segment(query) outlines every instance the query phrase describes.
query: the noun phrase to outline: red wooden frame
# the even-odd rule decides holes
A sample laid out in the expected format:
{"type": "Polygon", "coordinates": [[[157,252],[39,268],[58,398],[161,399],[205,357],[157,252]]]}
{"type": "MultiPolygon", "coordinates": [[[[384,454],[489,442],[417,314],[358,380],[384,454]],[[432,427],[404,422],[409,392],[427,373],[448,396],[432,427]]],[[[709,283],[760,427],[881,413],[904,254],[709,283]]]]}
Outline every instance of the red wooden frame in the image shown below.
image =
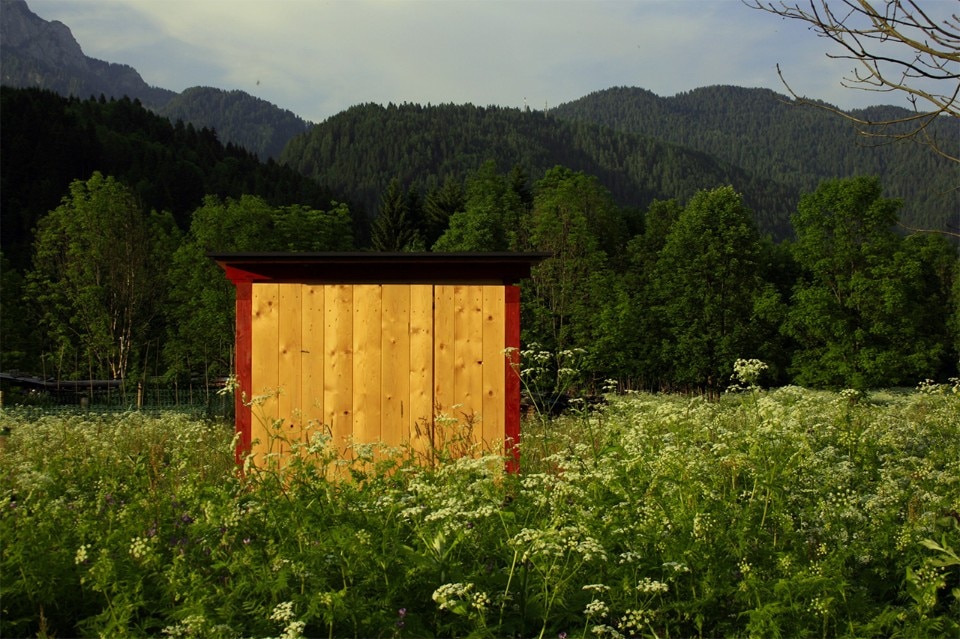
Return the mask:
{"type": "Polygon", "coordinates": [[[238,465],[242,465],[244,457],[251,450],[252,417],[251,412],[246,404],[252,398],[252,281],[234,281],[236,288],[236,325],[235,368],[238,385],[235,394],[235,426],[238,436],[236,444],[235,457],[238,465]]]}

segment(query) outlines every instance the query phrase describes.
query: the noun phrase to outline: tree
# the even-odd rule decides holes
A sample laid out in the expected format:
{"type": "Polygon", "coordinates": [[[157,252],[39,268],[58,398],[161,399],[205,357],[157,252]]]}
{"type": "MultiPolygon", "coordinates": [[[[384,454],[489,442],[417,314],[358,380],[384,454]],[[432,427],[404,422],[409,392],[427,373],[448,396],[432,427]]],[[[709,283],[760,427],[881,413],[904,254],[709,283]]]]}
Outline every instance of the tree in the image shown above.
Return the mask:
{"type": "Polygon", "coordinates": [[[373,250],[395,252],[423,249],[423,242],[418,230],[418,226],[414,218],[414,213],[410,207],[410,201],[400,184],[399,179],[393,178],[381,198],[378,215],[373,223],[371,231],[371,242],[373,250]]]}
{"type": "Polygon", "coordinates": [[[799,385],[862,388],[914,383],[939,369],[945,352],[945,320],[929,327],[931,314],[945,316],[944,299],[931,296],[931,260],[922,257],[935,252],[907,244],[894,232],[901,201],[881,197],[882,186],[876,178],[862,177],[824,182],[814,193],[803,195],[793,220],[797,238],[793,253],[804,274],[794,290],[785,332],[798,342],[792,361],[792,374],[799,385]]]}
{"type": "Polygon", "coordinates": [[[863,135],[890,137],[897,139],[916,138],[928,143],[940,154],[956,162],[960,162],[955,148],[942,146],[929,129],[943,115],[960,119],[960,14],[944,15],[934,3],[927,3],[925,9],[915,0],[887,0],[880,2],[864,0],[812,0],[802,3],[743,0],[748,6],[809,24],[814,32],[838,45],[839,53],[827,53],[828,57],[854,60],[858,66],[843,82],[843,86],[878,92],[898,92],[906,95],[915,110],[913,115],[872,121],[858,115],[843,112],[828,105],[807,101],[799,97],[785,80],[778,64],[778,73],[792,96],[806,103],[830,110],[854,122],[863,135]]]}
{"type": "Polygon", "coordinates": [[[300,205],[294,205],[277,208],[272,214],[275,250],[290,251],[348,251],[354,248],[351,214],[346,204],[334,202],[328,211],[319,210],[300,205]]]}
{"type": "Polygon", "coordinates": [[[674,225],[683,213],[684,207],[676,200],[656,200],[650,204],[643,217],[643,231],[630,240],[627,248],[629,258],[624,279],[629,296],[629,312],[622,315],[624,324],[623,335],[616,357],[625,359],[625,376],[633,380],[641,387],[657,389],[667,380],[672,362],[667,361],[663,353],[663,344],[668,342],[666,323],[661,314],[662,309],[656,300],[656,263],[674,225]]]}
{"type": "Polygon", "coordinates": [[[163,355],[169,375],[198,374],[208,378],[228,374],[231,370],[234,339],[234,289],[220,268],[207,256],[207,252],[230,252],[282,250],[283,237],[277,238],[273,228],[273,209],[260,197],[245,195],[238,199],[207,196],[200,207],[193,212],[191,225],[185,240],[171,256],[168,278],[170,302],[165,308],[168,336],[165,342],[163,355]]]}
{"type": "Polygon", "coordinates": [[[767,308],[777,304],[777,296],[772,286],[765,283],[759,270],[761,247],[760,238],[749,211],[731,186],[699,192],[692,198],[670,230],[654,268],[653,297],[667,336],[661,355],[669,364],[668,379],[681,386],[703,388],[714,393],[723,387],[737,358],[761,357],[769,329],[765,317],[767,308]]]}
{"type": "MultiPolygon", "coordinates": [[[[529,292],[527,308],[529,314],[528,333],[548,349],[558,351],[574,348],[585,349],[587,366],[600,373],[610,369],[600,350],[599,332],[613,327],[601,325],[599,309],[616,302],[615,276],[609,265],[609,254],[624,250],[626,239],[620,213],[609,192],[594,177],[562,167],[555,167],[536,183],[533,210],[530,214],[527,231],[531,249],[553,255],[533,268],[529,281],[523,284],[529,292]]],[[[613,323],[620,314],[613,313],[605,319],[613,323]]]]}
{"type": "Polygon", "coordinates": [[[954,364],[957,370],[955,372],[960,374],[960,260],[957,260],[954,267],[952,284],[950,298],[951,303],[948,313],[947,325],[950,345],[952,345],[954,357],[954,364]]]}
{"type": "Polygon", "coordinates": [[[129,188],[114,179],[95,172],[88,181],[74,181],[61,205],[41,219],[37,229],[33,269],[28,276],[28,291],[39,305],[41,323],[54,347],[62,355],[83,356],[85,371],[97,376],[109,375],[113,379],[126,380],[139,349],[143,346],[152,321],[162,302],[162,262],[157,239],[172,232],[172,217],[160,215],[148,216],[142,212],[129,188]]]}
{"type": "Polygon", "coordinates": [[[0,253],[0,308],[0,371],[29,370],[37,350],[35,325],[28,311],[20,301],[23,297],[25,282],[22,274],[12,267],[4,254],[0,253]]]}
{"type": "Polygon", "coordinates": [[[452,214],[449,219],[449,226],[433,246],[433,251],[505,251],[515,247],[519,227],[526,210],[519,195],[512,187],[506,176],[498,173],[495,162],[491,160],[486,162],[467,179],[464,209],[452,214]]]}
{"type": "MultiPolygon", "coordinates": [[[[940,362],[934,361],[927,373],[928,377],[944,380],[952,376],[957,376],[960,358],[960,325],[953,324],[959,317],[954,318],[950,309],[960,309],[960,299],[957,278],[960,273],[960,256],[955,245],[942,235],[924,234],[914,234],[904,238],[901,245],[901,262],[916,270],[909,280],[911,298],[915,301],[913,308],[915,325],[922,328],[927,340],[939,341],[943,347],[940,362]]],[[[910,271],[898,267],[902,275],[910,271]]]]}
{"type": "Polygon", "coordinates": [[[427,246],[432,246],[448,227],[450,218],[454,213],[464,210],[465,202],[463,182],[448,174],[441,186],[429,192],[424,201],[423,210],[425,233],[425,242],[427,246]]]}
{"type": "Polygon", "coordinates": [[[354,248],[351,230],[351,217],[346,205],[334,203],[328,212],[298,205],[274,208],[256,195],[224,200],[209,195],[192,216],[192,223],[186,239],[172,255],[169,273],[170,302],[166,309],[169,338],[165,342],[164,353],[169,375],[201,374],[208,378],[226,374],[231,370],[234,326],[234,289],[220,268],[206,255],[210,252],[280,251],[319,251],[350,250],[354,248]]]}

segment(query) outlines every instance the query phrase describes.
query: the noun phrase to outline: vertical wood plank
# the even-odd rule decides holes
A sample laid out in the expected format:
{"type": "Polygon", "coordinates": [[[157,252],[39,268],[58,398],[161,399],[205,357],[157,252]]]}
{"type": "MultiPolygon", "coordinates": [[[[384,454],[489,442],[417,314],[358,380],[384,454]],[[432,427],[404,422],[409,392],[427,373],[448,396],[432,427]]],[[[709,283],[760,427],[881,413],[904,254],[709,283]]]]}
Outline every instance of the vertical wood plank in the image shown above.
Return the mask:
{"type": "Polygon", "coordinates": [[[278,355],[279,333],[279,285],[270,283],[257,283],[252,288],[252,330],[251,381],[253,396],[251,436],[253,440],[252,450],[257,464],[262,462],[267,452],[278,452],[272,439],[274,422],[278,415],[277,393],[279,382],[279,364],[278,355]]]}
{"type": "Polygon", "coordinates": [[[302,284],[289,283],[278,285],[278,386],[279,394],[277,398],[278,410],[278,419],[283,421],[278,433],[280,437],[278,450],[283,454],[288,453],[292,443],[300,440],[302,427],[301,392],[302,331],[301,292],[302,284]]]}
{"type": "Polygon", "coordinates": [[[434,400],[434,287],[430,285],[410,285],[409,341],[410,357],[409,377],[410,403],[408,433],[413,450],[425,458],[429,455],[433,424],[434,400]]]}
{"type": "Polygon", "coordinates": [[[482,439],[485,451],[495,442],[503,442],[505,437],[504,428],[504,381],[505,357],[503,353],[504,347],[505,305],[504,286],[482,286],[483,304],[483,358],[482,439]]]}
{"type": "MultiPolygon", "coordinates": [[[[455,337],[454,318],[455,314],[454,299],[454,285],[437,285],[434,289],[434,306],[433,310],[434,320],[434,371],[433,388],[434,412],[438,415],[442,413],[452,417],[458,416],[453,407],[457,400],[455,396],[455,352],[454,347],[455,337]]],[[[436,422],[432,445],[440,445],[444,438],[443,433],[437,432],[447,427],[436,422]]]]}
{"type": "Polygon", "coordinates": [[[471,440],[475,442],[482,437],[482,381],[483,351],[482,347],[483,329],[482,288],[475,285],[455,286],[454,296],[455,354],[455,402],[461,405],[456,416],[471,426],[471,440]]]}
{"type": "Polygon", "coordinates": [[[324,292],[324,346],[325,350],[324,369],[324,406],[325,422],[330,426],[333,444],[341,453],[353,435],[353,333],[353,287],[349,285],[326,285],[324,292]]]}
{"type": "Polygon", "coordinates": [[[521,384],[519,374],[520,322],[520,288],[516,286],[506,286],[504,291],[505,297],[505,309],[504,338],[505,348],[511,349],[509,359],[505,368],[504,398],[505,410],[504,416],[505,452],[508,458],[507,467],[508,472],[519,472],[520,454],[518,446],[520,442],[520,406],[521,384]]]}
{"type": "Polygon", "coordinates": [[[302,320],[301,396],[304,423],[310,425],[310,432],[322,433],[324,420],[323,406],[324,392],[324,285],[303,285],[301,295],[302,320]]]}
{"type": "Polygon", "coordinates": [[[409,439],[409,435],[410,385],[411,360],[410,351],[410,285],[383,285],[382,290],[382,312],[381,331],[382,359],[381,364],[382,412],[381,439],[386,446],[395,447],[409,439]]]}
{"type": "Polygon", "coordinates": [[[380,285],[355,285],[353,300],[354,315],[353,328],[353,360],[354,372],[353,395],[353,409],[354,413],[353,428],[354,439],[359,443],[376,443],[381,437],[381,359],[382,355],[381,336],[382,300],[380,285]]]}

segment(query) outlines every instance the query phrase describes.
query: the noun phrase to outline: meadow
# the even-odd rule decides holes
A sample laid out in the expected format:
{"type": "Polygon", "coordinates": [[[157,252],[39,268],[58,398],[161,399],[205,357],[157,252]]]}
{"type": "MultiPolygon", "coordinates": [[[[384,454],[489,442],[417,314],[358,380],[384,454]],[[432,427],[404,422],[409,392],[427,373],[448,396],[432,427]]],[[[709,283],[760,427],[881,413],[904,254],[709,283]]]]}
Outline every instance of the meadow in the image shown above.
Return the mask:
{"type": "Polygon", "coordinates": [[[792,387],[725,394],[717,399],[636,393],[608,397],[605,406],[524,421],[520,473],[506,473],[502,456],[457,456],[455,445],[437,451],[430,465],[410,450],[341,445],[318,430],[284,469],[249,467],[241,477],[234,464],[232,427],[175,414],[45,415],[21,409],[5,409],[0,454],[0,636],[335,637],[890,637],[958,636],[960,612],[960,388],[927,383],[912,392],[829,393],[792,387]]]}

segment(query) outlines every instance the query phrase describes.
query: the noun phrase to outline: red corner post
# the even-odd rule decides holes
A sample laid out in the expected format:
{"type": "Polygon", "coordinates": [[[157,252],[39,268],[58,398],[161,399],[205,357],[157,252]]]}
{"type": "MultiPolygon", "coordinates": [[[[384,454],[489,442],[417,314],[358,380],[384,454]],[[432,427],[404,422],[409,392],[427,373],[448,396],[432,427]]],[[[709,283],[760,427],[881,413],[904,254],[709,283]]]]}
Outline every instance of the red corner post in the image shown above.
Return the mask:
{"type": "Polygon", "coordinates": [[[227,274],[236,287],[236,335],[235,370],[238,386],[235,392],[235,426],[238,436],[235,453],[237,465],[242,465],[244,458],[251,450],[251,411],[245,400],[249,401],[252,395],[252,279],[239,276],[242,272],[233,272],[229,268],[227,274]]]}
{"type": "Polygon", "coordinates": [[[507,458],[506,471],[511,472],[519,472],[520,456],[520,407],[521,385],[519,363],[520,365],[520,287],[508,284],[505,288],[505,346],[506,350],[505,383],[505,452],[507,458]]]}

